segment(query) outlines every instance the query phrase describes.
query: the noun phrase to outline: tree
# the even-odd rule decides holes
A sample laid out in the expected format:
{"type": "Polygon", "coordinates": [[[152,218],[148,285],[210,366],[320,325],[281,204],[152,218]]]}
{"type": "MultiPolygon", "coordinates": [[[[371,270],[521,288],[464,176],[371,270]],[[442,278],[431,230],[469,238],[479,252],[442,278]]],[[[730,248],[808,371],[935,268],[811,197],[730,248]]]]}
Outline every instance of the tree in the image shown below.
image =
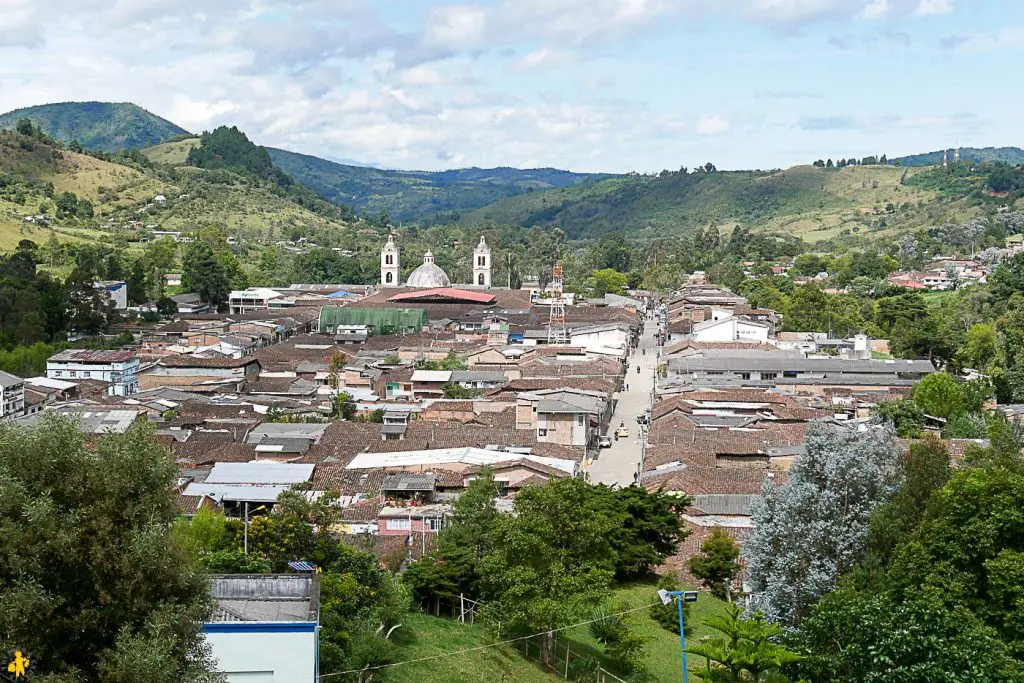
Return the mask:
{"type": "Polygon", "coordinates": [[[31,120],[23,117],[16,122],[15,130],[18,134],[31,137],[34,136],[35,130],[31,120]]]}
{"type": "Polygon", "coordinates": [[[177,247],[175,242],[166,236],[150,243],[146,249],[143,258],[146,268],[146,277],[149,299],[155,301],[163,297],[165,286],[165,276],[174,265],[176,257],[177,247]]]}
{"type": "Polygon", "coordinates": [[[781,487],[766,483],[763,498],[753,509],[755,529],[742,548],[752,589],[751,608],[766,614],[772,620],[791,625],[797,624],[806,615],[809,605],[836,586],[839,577],[858,561],[864,549],[870,515],[874,508],[890,498],[897,480],[897,455],[891,431],[877,426],[862,432],[846,426],[812,423],[807,430],[806,451],[791,467],[787,480],[781,487]]]}
{"type": "Polygon", "coordinates": [[[349,420],[353,418],[357,411],[358,407],[356,402],[350,393],[346,392],[338,392],[335,396],[332,405],[332,416],[345,420],[349,420]]]}
{"type": "Polygon", "coordinates": [[[617,294],[621,293],[625,290],[628,280],[627,276],[620,272],[610,268],[592,271],[591,277],[587,281],[587,295],[593,298],[599,298],[608,293],[613,293],[617,294]]]}
{"type": "Polygon", "coordinates": [[[660,492],[650,492],[639,486],[633,485],[614,490],[605,486],[590,487],[590,506],[594,513],[611,522],[613,526],[608,538],[614,553],[616,577],[621,580],[635,579],[648,573],[677,551],[679,545],[689,534],[681,520],[682,511],[690,502],[689,497],[675,496],[660,492]]]}
{"type": "Polygon", "coordinates": [[[183,259],[182,280],[182,289],[198,294],[201,300],[209,303],[219,310],[226,304],[231,289],[231,285],[223,263],[217,256],[209,245],[200,240],[189,245],[183,259]]]}
{"type": "Polygon", "coordinates": [[[177,508],[172,491],[179,472],[173,458],[152,440],[152,428],[139,424],[124,434],[86,438],[74,422],[49,412],[34,429],[0,427],[0,528],[0,550],[5,558],[0,567],[0,648],[31,651],[36,675],[62,677],[58,680],[188,682],[216,681],[201,629],[211,607],[207,586],[189,552],[170,532],[177,508]]]}
{"type": "MultiPolygon", "coordinates": [[[[522,490],[514,500],[514,515],[501,515],[495,521],[493,532],[493,551],[480,562],[481,580],[491,598],[485,607],[506,632],[521,633],[548,632],[572,623],[589,612],[589,607],[606,593],[614,572],[614,556],[608,537],[614,529],[611,522],[593,514],[588,503],[588,484],[576,478],[566,478],[522,490]]],[[[543,659],[549,663],[553,654],[553,639],[549,637],[543,640],[543,659]]]]}
{"type": "Polygon", "coordinates": [[[963,391],[960,384],[948,373],[942,372],[929,375],[915,385],[913,391],[913,401],[925,414],[940,418],[948,418],[962,411],[964,407],[963,391]]]}
{"type": "Polygon", "coordinates": [[[930,683],[934,681],[1020,681],[1024,671],[992,629],[987,627],[967,610],[951,606],[936,590],[921,590],[910,600],[902,603],[883,592],[862,592],[846,588],[825,596],[790,641],[794,649],[807,657],[795,668],[804,679],[814,681],[901,683],[930,683]]]}
{"type": "Polygon", "coordinates": [[[995,328],[991,324],[978,323],[973,325],[968,329],[966,343],[960,350],[960,360],[969,367],[983,371],[987,371],[991,364],[996,360],[998,353],[998,341],[995,328]]]}
{"type": "Polygon", "coordinates": [[[688,654],[704,658],[705,668],[693,673],[703,680],[715,683],[742,683],[747,682],[784,683],[790,679],[782,673],[782,669],[801,660],[801,656],[778,643],[785,632],[781,627],[765,620],[763,616],[757,613],[750,619],[742,618],[742,607],[729,603],[724,616],[715,615],[705,618],[704,624],[726,636],[686,648],[688,654]]]}
{"type": "Polygon", "coordinates": [[[923,434],[923,426],[925,419],[925,414],[914,401],[905,399],[878,403],[872,414],[877,421],[892,427],[899,438],[921,438],[923,434]]]}
{"type": "Polygon", "coordinates": [[[740,549],[735,540],[720,528],[716,528],[708,538],[702,543],[699,554],[691,558],[688,563],[691,573],[697,578],[718,597],[731,601],[732,583],[739,570],[740,549]]]}

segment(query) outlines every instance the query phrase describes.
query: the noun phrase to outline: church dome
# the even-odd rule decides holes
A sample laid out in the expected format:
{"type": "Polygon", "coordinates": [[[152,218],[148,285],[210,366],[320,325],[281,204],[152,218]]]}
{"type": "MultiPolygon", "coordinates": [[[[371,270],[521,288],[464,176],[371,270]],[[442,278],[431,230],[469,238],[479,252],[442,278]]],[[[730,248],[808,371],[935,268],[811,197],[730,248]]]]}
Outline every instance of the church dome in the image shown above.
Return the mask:
{"type": "Polygon", "coordinates": [[[424,256],[424,263],[415,269],[409,276],[406,285],[410,287],[423,288],[443,288],[451,286],[451,282],[447,274],[438,266],[434,262],[434,256],[431,251],[427,251],[424,256]]]}

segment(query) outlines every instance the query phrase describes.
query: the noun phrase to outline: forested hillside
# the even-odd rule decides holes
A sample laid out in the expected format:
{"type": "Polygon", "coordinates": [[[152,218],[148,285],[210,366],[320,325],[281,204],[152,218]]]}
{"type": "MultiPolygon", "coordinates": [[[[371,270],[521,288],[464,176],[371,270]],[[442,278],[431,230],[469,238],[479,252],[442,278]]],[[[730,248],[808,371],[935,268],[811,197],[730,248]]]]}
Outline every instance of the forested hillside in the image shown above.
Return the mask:
{"type": "Polygon", "coordinates": [[[121,149],[146,147],[166,141],[176,136],[188,134],[186,130],[131,103],[77,102],[41,105],[16,110],[0,115],[0,129],[13,129],[20,119],[27,118],[49,135],[62,142],[78,141],[84,148],[113,152],[121,149]]]}
{"type": "Polygon", "coordinates": [[[270,148],[271,157],[280,168],[328,199],[352,206],[363,215],[377,215],[384,212],[394,219],[404,221],[428,221],[474,210],[504,198],[538,190],[571,186],[588,179],[601,178],[607,175],[581,174],[556,169],[472,168],[433,172],[387,170],[339,164],[316,157],[270,148]]]}
{"type": "MultiPolygon", "coordinates": [[[[986,148],[960,148],[960,157],[962,161],[979,163],[983,162],[998,161],[1014,165],[1024,164],[1024,149],[1017,147],[988,147],[986,148]]],[[[932,152],[902,157],[893,160],[893,162],[905,167],[927,166],[942,165],[944,152],[940,150],[932,152]]],[[[950,149],[945,151],[947,160],[952,162],[954,155],[954,150],[950,149]]]]}

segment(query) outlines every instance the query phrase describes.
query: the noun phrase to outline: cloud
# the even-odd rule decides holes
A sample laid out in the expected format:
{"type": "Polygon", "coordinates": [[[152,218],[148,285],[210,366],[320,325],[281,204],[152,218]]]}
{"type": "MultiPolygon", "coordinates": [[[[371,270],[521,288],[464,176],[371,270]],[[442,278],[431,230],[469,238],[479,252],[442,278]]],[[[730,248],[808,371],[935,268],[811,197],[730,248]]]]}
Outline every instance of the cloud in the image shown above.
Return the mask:
{"type": "Polygon", "coordinates": [[[953,35],[942,38],[939,42],[940,47],[946,51],[984,52],[1005,49],[1016,49],[1024,47],[1024,28],[1014,27],[1009,27],[993,33],[978,33],[953,35]]]}
{"type": "Polygon", "coordinates": [[[950,0],[921,0],[917,8],[913,13],[916,16],[930,16],[948,14],[954,11],[950,0]]]}
{"type": "Polygon", "coordinates": [[[934,115],[910,116],[891,114],[857,117],[846,115],[801,118],[797,124],[800,129],[813,132],[840,131],[856,131],[864,133],[877,133],[890,130],[915,130],[939,128],[954,128],[960,130],[974,130],[979,123],[977,115],[971,112],[960,112],[948,115],[934,115]]]}
{"type": "Polygon", "coordinates": [[[549,48],[543,47],[528,53],[515,62],[514,67],[520,70],[529,70],[545,66],[551,66],[565,61],[565,55],[549,48]]]}
{"type": "Polygon", "coordinates": [[[730,122],[726,119],[717,115],[702,115],[698,120],[696,124],[696,133],[703,135],[717,135],[725,132],[729,130],[731,126],[730,122]]]}

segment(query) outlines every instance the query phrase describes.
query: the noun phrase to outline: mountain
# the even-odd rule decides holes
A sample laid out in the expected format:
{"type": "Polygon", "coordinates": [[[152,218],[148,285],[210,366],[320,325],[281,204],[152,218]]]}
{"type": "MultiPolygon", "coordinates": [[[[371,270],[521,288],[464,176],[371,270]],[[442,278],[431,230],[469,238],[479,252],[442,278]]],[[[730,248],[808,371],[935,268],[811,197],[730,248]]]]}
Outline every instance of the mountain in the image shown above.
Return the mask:
{"type": "Polygon", "coordinates": [[[141,227],[152,226],[164,230],[193,230],[200,225],[218,225],[227,233],[273,241],[315,230],[341,230],[346,224],[332,216],[319,213],[269,183],[257,183],[228,169],[179,168],[173,174],[119,154],[104,158],[57,149],[46,142],[7,131],[0,131],[0,252],[14,247],[20,239],[30,239],[42,245],[52,236],[65,242],[127,242],[129,250],[135,250],[141,227]],[[77,216],[61,211],[61,194],[71,193],[82,210],[77,216]],[[24,218],[47,213],[48,227],[24,218]]]}
{"type": "MultiPolygon", "coordinates": [[[[960,148],[960,155],[962,160],[978,163],[989,161],[1000,161],[1014,165],[1024,164],[1024,149],[1016,147],[988,147],[986,148],[960,148]]],[[[905,167],[916,167],[942,164],[944,151],[940,150],[927,153],[907,156],[892,160],[905,167]]],[[[949,161],[953,160],[954,149],[948,149],[946,153],[949,161]]]]}
{"type": "Polygon", "coordinates": [[[464,213],[487,205],[504,198],[538,190],[567,187],[587,180],[609,176],[605,174],[584,174],[554,169],[473,168],[434,172],[385,170],[369,167],[340,164],[317,157],[269,148],[271,157],[279,168],[329,200],[351,206],[363,215],[376,215],[384,211],[395,221],[427,220],[439,214],[464,213]]]}
{"type": "Polygon", "coordinates": [[[66,143],[76,138],[85,148],[110,152],[130,148],[142,148],[164,142],[174,137],[189,134],[186,130],[131,103],[71,102],[42,105],[20,109],[0,115],[0,129],[13,129],[19,119],[27,118],[49,135],[66,143]]]}
{"type": "Polygon", "coordinates": [[[580,183],[571,187],[517,195],[472,212],[462,218],[465,225],[489,221],[507,225],[557,227],[574,239],[594,238],[611,233],[624,233],[633,238],[657,238],[676,232],[705,227],[713,223],[725,228],[740,225],[797,235],[808,241],[820,241],[847,234],[891,234],[894,230],[932,224],[939,218],[934,211],[953,219],[973,211],[956,201],[938,208],[931,203],[941,191],[934,186],[914,183],[914,177],[928,169],[908,169],[891,166],[854,166],[838,169],[799,166],[785,170],[687,173],[666,171],[656,176],[632,175],[580,183]]]}
{"type": "MultiPolygon", "coordinates": [[[[332,202],[352,207],[361,215],[376,216],[385,211],[394,222],[414,222],[466,213],[506,198],[537,191],[569,187],[587,181],[615,176],[608,174],[584,174],[555,169],[473,168],[434,172],[390,170],[343,164],[317,157],[275,148],[267,148],[274,165],[303,185],[332,202]]],[[[173,165],[184,165],[191,149],[200,143],[197,137],[163,143],[144,149],[143,153],[153,161],[173,165]]]]}

